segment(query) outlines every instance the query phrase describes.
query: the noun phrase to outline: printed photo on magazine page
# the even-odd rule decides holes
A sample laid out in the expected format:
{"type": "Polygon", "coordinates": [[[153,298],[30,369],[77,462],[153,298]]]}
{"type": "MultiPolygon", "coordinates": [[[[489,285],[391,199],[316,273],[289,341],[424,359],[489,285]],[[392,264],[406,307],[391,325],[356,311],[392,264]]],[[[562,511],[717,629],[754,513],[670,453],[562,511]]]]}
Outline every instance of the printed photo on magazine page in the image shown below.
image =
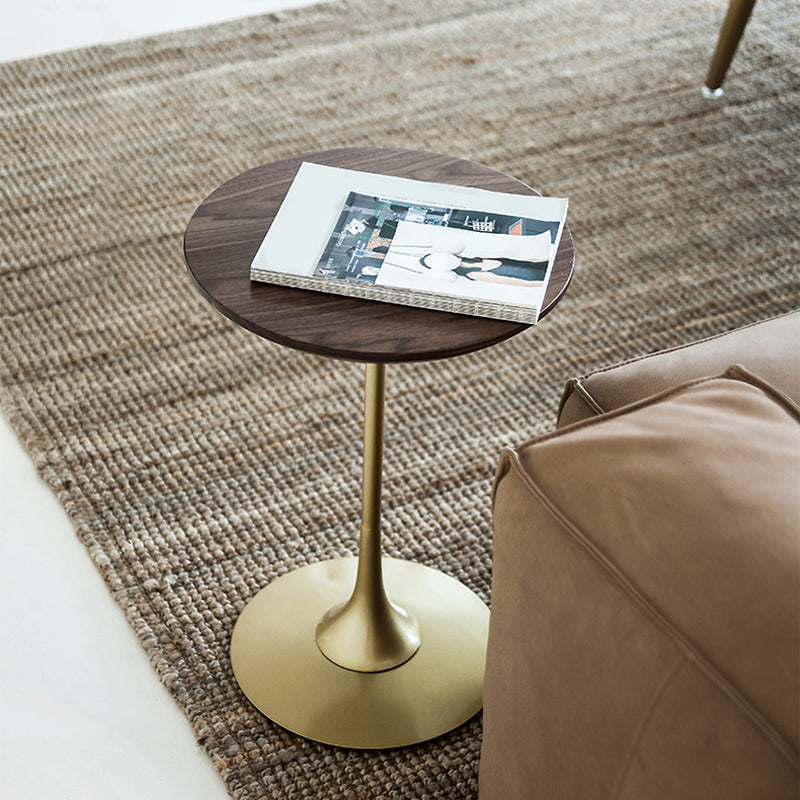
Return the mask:
{"type": "Polygon", "coordinates": [[[568,201],[562,198],[499,193],[468,187],[426,182],[305,163],[302,164],[252,263],[250,276],[253,280],[394,303],[530,323],[536,323],[564,224],[568,201]]]}

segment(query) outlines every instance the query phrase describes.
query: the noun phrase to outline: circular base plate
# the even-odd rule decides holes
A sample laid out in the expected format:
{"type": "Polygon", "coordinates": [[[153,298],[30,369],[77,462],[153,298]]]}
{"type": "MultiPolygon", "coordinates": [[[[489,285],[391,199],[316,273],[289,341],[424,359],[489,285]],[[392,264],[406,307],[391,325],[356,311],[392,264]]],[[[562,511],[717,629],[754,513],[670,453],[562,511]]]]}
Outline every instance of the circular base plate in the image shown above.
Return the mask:
{"type": "Polygon", "coordinates": [[[409,561],[382,559],[386,591],[391,601],[413,613],[420,625],[422,644],[412,659],[393,669],[376,673],[355,672],[335,665],[322,654],[314,639],[316,626],[328,609],[348,598],[354,586],[357,558],[344,558],[315,563],[282,576],[261,590],[246,606],[235,625],[231,642],[231,657],[235,678],[250,701],[270,719],[291,731],[323,743],[362,749],[399,747],[431,739],[458,726],[480,711],[490,609],[466,586],[437,570],[409,561]]]}

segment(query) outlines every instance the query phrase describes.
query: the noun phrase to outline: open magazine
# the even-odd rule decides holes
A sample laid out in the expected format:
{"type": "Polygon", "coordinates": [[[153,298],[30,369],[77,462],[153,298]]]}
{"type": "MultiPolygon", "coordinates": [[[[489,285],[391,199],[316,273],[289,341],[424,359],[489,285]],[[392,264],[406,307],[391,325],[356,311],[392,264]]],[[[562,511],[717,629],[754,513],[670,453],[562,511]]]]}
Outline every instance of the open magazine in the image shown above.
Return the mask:
{"type": "Polygon", "coordinates": [[[342,169],[303,162],[252,263],[250,275],[252,280],[406,305],[526,323],[536,323],[566,217],[567,199],[511,194],[342,169]]]}

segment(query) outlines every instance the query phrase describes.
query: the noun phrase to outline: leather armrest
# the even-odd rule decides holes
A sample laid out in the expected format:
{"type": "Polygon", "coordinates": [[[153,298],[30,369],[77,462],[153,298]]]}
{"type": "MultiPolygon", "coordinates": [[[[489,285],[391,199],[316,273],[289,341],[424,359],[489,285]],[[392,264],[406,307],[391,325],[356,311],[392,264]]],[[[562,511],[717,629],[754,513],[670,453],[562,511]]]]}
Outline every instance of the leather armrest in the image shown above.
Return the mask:
{"type": "Polygon", "coordinates": [[[800,357],[797,352],[800,339],[800,311],[795,311],[697,342],[629,360],[569,381],[561,399],[557,423],[559,428],[627,405],[688,381],[719,374],[733,364],[738,364],[780,390],[795,402],[800,402],[800,357]]]}

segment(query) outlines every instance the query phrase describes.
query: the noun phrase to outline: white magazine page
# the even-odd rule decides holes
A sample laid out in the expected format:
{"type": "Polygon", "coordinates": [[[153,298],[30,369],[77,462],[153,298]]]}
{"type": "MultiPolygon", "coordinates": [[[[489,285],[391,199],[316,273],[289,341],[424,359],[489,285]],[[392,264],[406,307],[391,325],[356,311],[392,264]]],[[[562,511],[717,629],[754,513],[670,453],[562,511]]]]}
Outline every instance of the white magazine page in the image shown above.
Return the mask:
{"type": "MultiPolygon", "coordinates": [[[[476,188],[434,183],[338,168],[303,162],[273,222],[252,262],[252,269],[304,276],[312,276],[328,243],[346,199],[351,192],[402,201],[414,204],[478,210],[490,213],[556,221],[563,227],[567,205],[567,199],[500,193],[476,188]]],[[[555,244],[543,258],[549,260],[547,282],[555,248],[555,244]]],[[[505,237],[505,238],[534,239],[539,237],[505,237]]],[[[441,291],[441,287],[431,286],[431,291],[441,291]]],[[[472,240],[467,244],[473,247],[477,240],[472,240]]],[[[401,286],[408,285],[404,278],[401,286]]],[[[423,288],[417,283],[414,288],[423,288]]]]}

